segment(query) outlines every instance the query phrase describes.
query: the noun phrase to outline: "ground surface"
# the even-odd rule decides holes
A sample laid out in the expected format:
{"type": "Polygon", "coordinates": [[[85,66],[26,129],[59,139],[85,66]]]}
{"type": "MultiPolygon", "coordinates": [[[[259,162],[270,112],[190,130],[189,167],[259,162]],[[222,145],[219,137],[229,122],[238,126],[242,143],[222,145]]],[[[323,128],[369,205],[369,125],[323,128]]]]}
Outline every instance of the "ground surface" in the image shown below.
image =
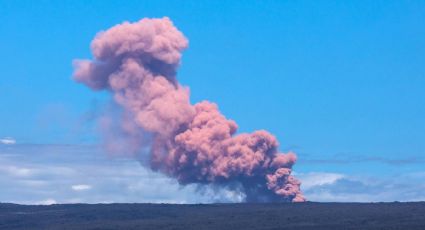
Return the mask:
{"type": "Polygon", "coordinates": [[[425,229],[425,201],[416,203],[377,203],[373,204],[345,203],[309,203],[287,204],[224,204],[202,205],[173,205],[151,204],[98,204],[94,205],[82,204],[42,206],[26,206],[11,204],[0,204],[0,229],[138,229],[194,229],[198,230],[211,229],[266,229],[270,230],[285,229],[307,229],[311,230],[332,229],[342,230],[347,229],[360,229],[364,230],[373,229],[398,229],[421,230],[425,229]]]}

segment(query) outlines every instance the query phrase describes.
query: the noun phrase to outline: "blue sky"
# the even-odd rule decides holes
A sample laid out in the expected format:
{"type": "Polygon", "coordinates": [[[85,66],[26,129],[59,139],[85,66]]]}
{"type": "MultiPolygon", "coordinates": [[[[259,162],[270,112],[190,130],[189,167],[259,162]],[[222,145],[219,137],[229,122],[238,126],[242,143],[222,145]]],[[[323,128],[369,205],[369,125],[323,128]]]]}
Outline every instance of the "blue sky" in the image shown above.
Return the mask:
{"type": "MultiPolygon", "coordinates": [[[[110,158],[95,146],[100,142],[93,114],[109,100],[107,93],[95,93],[72,81],[72,60],[76,58],[90,58],[89,44],[97,32],[126,20],[135,21],[145,17],[159,17],[168,16],[189,40],[189,49],[185,51],[178,77],[181,83],[190,87],[193,103],[206,99],[217,103],[224,114],[238,123],[240,132],[249,132],[258,129],[265,129],[278,136],[282,151],[294,150],[300,158],[294,170],[304,183],[303,187],[308,199],[320,201],[368,201],[425,200],[425,50],[425,1],[153,1],[38,1],[0,1],[0,106],[0,172],[0,201],[27,203],[60,202],[211,202],[211,192],[197,193],[193,187],[183,188],[163,176],[149,172],[133,160],[110,158]],[[163,183],[172,184],[172,192],[159,192],[163,183]],[[157,184],[157,190],[151,190],[147,184],[157,184]],[[14,145],[6,140],[16,140],[14,145]]],[[[218,196],[228,200],[237,199],[222,191],[218,196]]]]}

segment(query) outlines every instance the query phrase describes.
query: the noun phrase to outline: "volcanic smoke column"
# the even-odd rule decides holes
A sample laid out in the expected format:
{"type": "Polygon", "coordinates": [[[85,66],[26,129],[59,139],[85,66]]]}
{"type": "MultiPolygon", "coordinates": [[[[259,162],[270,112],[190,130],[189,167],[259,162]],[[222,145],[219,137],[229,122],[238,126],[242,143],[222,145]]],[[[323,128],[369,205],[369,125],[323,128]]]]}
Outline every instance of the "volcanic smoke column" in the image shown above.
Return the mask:
{"type": "Polygon", "coordinates": [[[237,125],[234,121],[227,119],[220,113],[216,104],[206,101],[191,105],[189,101],[189,88],[180,85],[176,79],[176,72],[180,63],[182,52],[188,45],[188,41],[181,32],[174,27],[170,19],[165,17],[161,19],[150,19],[146,18],[134,23],[125,22],[97,34],[91,44],[94,60],[74,60],[74,79],[94,90],[107,90],[112,94],[115,102],[122,107],[124,112],[119,121],[121,130],[134,148],[139,149],[149,147],[150,155],[149,168],[175,178],[183,185],[194,183],[201,184],[209,184],[231,188],[239,187],[245,195],[247,202],[280,201],[299,202],[305,200],[300,191],[300,182],[291,175],[291,169],[296,160],[295,154],[291,153],[284,154],[277,151],[278,143],[275,137],[266,131],[261,130],[249,134],[245,133],[236,135],[237,125]],[[149,144],[139,136],[142,132],[150,134],[149,144]]]}

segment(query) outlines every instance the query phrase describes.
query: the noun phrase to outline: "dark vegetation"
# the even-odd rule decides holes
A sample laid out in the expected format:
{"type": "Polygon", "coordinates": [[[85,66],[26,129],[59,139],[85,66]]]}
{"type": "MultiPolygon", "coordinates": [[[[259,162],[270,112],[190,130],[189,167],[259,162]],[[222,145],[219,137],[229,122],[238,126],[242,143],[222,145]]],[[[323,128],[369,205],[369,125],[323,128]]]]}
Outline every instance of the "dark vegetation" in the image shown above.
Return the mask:
{"type": "Polygon", "coordinates": [[[187,230],[194,229],[198,230],[211,229],[266,229],[270,230],[285,229],[307,229],[311,230],[332,229],[360,229],[364,230],[373,229],[396,229],[421,230],[425,229],[425,202],[405,203],[308,203],[280,204],[276,203],[264,204],[227,204],[193,205],[147,204],[73,204],[65,205],[33,206],[9,204],[0,204],[0,229],[81,229],[183,229],[187,230]]]}

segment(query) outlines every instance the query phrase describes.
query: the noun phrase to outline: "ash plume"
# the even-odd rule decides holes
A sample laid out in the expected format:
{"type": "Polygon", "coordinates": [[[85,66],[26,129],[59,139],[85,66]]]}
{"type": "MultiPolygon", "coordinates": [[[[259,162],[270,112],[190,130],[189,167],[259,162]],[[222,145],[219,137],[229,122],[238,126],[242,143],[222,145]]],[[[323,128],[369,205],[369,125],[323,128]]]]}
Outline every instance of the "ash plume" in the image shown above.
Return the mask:
{"type": "Polygon", "coordinates": [[[191,105],[189,98],[189,89],[179,84],[176,77],[183,50],[188,47],[188,41],[184,36],[173,24],[167,17],[159,19],[146,18],[134,23],[125,22],[97,34],[91,44],[93,60],[74,60],[75,70],[73,76],[75,81],[82,83],[94,90],[108,90],[113,96],[114,102],[122,108],[123,114],[118,118],[119,139],[133,151],[149,151],[149,160],[144,163],[153,170],[163,173],[176,179],[180,184],[185,185],[194,183],[234,188],[238,186],[244,194],[246,202],[282,201],[293,202],[305,201],[300,189],[300,182],[290,174],[297,156],[291,152],[286,154],[278,152],[278,142],[274,136],[263,130],[247,133],[237,134],[237,124],[220,113],[216,104],[206,101],[191,105]]]}

